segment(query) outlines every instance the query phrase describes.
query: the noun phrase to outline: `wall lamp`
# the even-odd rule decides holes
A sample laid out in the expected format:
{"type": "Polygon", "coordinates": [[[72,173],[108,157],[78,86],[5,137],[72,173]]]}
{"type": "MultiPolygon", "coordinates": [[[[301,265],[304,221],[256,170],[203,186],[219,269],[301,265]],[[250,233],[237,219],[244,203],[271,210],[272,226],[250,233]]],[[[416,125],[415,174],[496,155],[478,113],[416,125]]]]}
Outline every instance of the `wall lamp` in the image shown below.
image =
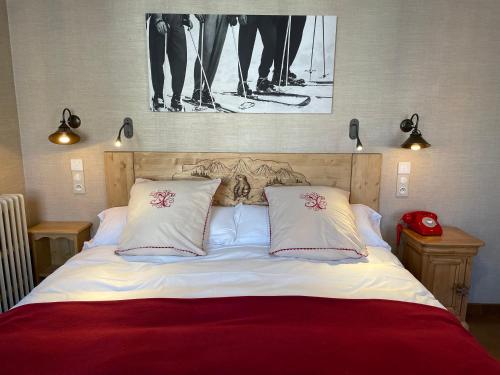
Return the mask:
{"type": "Polygon", "coordinates": [[[133,121],[131,118],[127,117],[123,119],[123,125],[120,127],[118,135],[115,142],[115,146],[117,147],[121,147],[122,143],[121,137],[122,133],[122,131],[125,138],[129,139],[133,137],[133,121]]]}
{"type": "Polygon", "coordinates": [[[418,128],[419,119],[419,115],[415,113],[411,117],[410,119],[406,119],[402,121],[400,125],[400,129],[404,132],[411,132],[409,137],[400,147],[410,149],[415,151],[419,150],[423,148],[427,148],[431,146],[422,136],[421,132],[418,128]]]}
{"type": "Polygon", "coordinates": [[[67,145],[74,144],[80,141],[80,136],[71,130],[77,128],[81,126],[81,121],[79,117],[72,114],[68,108],[64,108],[62,115],[62,119],[58,128],[56,132],[52,133],[48,138],[51,143],[62,145],[67,145]],[[65,119],[66,112],[68,115],[67,119],[65,119]]]}
{"type": "Polygon", "coordinates": [[[359,135],[359,120],[357,119],[353,119],[350,121],[349,128],[349,138],[353,140],[356,140],[356,149],[357,151],[361,151],[363,150],[363,146],[360,140],[359,135]]]}

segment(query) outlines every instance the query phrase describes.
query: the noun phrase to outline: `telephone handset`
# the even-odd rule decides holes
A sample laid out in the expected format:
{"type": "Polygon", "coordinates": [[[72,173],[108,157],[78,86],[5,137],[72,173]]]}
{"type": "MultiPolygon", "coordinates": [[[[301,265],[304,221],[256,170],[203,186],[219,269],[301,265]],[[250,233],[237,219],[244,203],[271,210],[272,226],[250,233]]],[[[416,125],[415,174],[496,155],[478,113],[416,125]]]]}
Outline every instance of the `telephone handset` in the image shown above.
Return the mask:
{"type": "Polygon", "coordinates": [[[438,236],[442,235],[442,228],[438,221],[438,217],[435,213],[424,211],[416,211],[407,213],[402,216],[401,221],[397,226],[397,244],[399,247],[400,240],[400,236],[403,228],[403,224],[406,224],[408,228],[423,236],[438,236]]]}

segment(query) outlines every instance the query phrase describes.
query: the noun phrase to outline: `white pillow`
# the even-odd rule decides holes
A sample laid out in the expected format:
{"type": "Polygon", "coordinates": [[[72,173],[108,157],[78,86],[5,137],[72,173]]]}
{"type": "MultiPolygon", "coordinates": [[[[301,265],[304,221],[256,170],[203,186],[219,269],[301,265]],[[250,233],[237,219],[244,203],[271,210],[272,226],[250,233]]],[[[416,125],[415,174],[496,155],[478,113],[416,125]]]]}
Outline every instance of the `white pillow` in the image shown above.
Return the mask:
{"type": "Polygon", "coordinates": [[[369,246],[382,247],[390,250],[391,248],[387,242],[383,240],[380,230],[380,224],[382,216],[377,212],[368,206],[361,204],[352,204],[351,207],[354,213],[358,230],[359,233],[364,243],[369,246]]]}
{"type": "MultiPolygon", "coordinates": [[[[126,205],[121,207],[116,207],[105,210],[98,214],[100,220],[100,224],[94,237],[89,241],[84,242],[83,249],[88,249],[100,246],[118,245],[121,236],[126,224],[128,208],[126,205]]],[[[228,207],[212,206],[210,210],[210,221],[206,243],[210,245],[230,245],[234,243],[236,238],[235,207],[228,207]]],[[[268,234],[268,224],[266,224],[267,232],[268,234]]],[[[268,236],[265,238],[268,240],[268,236]]]]}
{"type": "Polygon", "coordinates": [[[336,188],[321,186],[270,186],[265,188],[265,193],[269,203],[271,241],[270,254],[279,256],[292,257],[298,257],[321,260],[337,260],[349,258],[360,258],[368,256],[367,250],[357,231],[354,215],[350,207],[348,199],[349,193],[336,188]]]}
{"type": "Polygon", "coordinates": [[[251,205],[245,205],[240,203],[235,207],[236,237],[234,243],[236,245],[245,245],[268,246],[270,245],[269,224],[269,215],[267,206],[251,205]]]}
{"type": "MultiPolygon", "coordinates": [[[[252,245],[269,246],[270,242],[269,230],[269,215],[267,206],[257,205],[245,205],[240,203],[235,207],[236,237],[234,244],[239,245],[252,245]]],[[[370,207],[362,204],[350,204],[353,211],[358,232],[362,240],[367,246],[382,247],[390,250],[391,248],[387,242],[383,240],[380,229],[381,215],[370,207]]],[[[215,221],[211,221],[210,227],[215,224],[215,221]]],[[[224,243],[229,245],[229,242],[224,243]]]]}
{"type": "Polygon", "coordinates": [[[234,243],[236,239],[235,207],[227,207],[213,206],[210,211],[211,213],[207,239],[205,243],[212,245],[230,245],[234,243]]]}
{"type": "Polygon", "coordinates": [[[127,224],[123,233],[116,253],[122,255],[170,255],[191,256],[206,255],[203,245],[210,208],[213,197],[221,181],[219,178],[214,180],[178,180],[142,182],[134,184],[131,190],[128,208],[127,224]]]}
{"type": "Polygon", "coordinates": [[[118,244],[119,240],[127,221],[127,206],[120,207],[115,207],[107,209],[98,214],[98,218],[100,219],[100,224],[94,237],[89,241],[85,242],[83,248],[88,249],[99,246],[114,245],[118,244]]]}
{"type": "MultiPolygon", "coordinates": [[[[235,212],[235,207],[230,207],[212,206],[210,210],[210,215],[208,233],[206,237],[206,245],[230,245],[235,241],[236,235],[236,228],[234,210],[235,212]]],[[[134,183],[148,182],[155,180],[140,178],[136,178],[134,183]]]]}

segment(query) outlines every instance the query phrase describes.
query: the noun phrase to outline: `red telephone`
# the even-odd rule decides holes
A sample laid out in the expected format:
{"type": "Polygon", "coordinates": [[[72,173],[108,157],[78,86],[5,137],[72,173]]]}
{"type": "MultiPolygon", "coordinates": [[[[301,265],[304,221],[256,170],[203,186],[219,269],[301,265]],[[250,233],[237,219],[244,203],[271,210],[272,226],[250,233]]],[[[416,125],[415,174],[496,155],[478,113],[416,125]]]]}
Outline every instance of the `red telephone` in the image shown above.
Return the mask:
{"type": "Polygon", "coordinates": [[[410,229],[421,235],[426,236],[438,236],[442,235],[442,228],[437,219],[438,219],[436,214],[431,212],[423,211],[415,211],[407,213],[402,216],[401,221],[397,226],[397,245],[399,246],[400,241],[400,237],[403,227],[403,223],[407,225],[409,229],[410,229]]]}

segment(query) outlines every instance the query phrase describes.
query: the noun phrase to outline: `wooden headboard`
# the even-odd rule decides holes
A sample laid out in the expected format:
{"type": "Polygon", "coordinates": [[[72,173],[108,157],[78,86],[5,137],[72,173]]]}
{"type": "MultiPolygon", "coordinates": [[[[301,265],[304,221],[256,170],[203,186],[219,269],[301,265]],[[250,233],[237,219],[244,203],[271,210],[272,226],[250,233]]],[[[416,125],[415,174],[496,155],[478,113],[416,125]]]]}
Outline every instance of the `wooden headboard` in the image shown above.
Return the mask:
{"type": "Polygon", "coordinates": [[[136,178],[147,178],[156,180],[210,178],[221,178],[222,182],[214,198],[214,205],[230,206],[242,202],[246,204],[265,204],[263,188],[271,184],[292,185],[313,185],[334,186],[351,192],[351,203],[361,203],[378,210],[382,158],[382,154],[300,154],[268,153],[264,154],[242,153],[180,153],[158,152],[105,152],[105,172],[108,207],[124,206],[128,204],[130,190],[136,178]],[[250,190],[248,197],[237,196],[242,189],[234,188],[239,184],[245,184],[250,190]]]}

